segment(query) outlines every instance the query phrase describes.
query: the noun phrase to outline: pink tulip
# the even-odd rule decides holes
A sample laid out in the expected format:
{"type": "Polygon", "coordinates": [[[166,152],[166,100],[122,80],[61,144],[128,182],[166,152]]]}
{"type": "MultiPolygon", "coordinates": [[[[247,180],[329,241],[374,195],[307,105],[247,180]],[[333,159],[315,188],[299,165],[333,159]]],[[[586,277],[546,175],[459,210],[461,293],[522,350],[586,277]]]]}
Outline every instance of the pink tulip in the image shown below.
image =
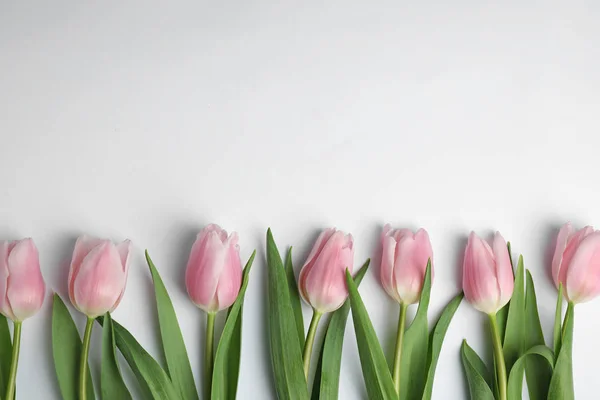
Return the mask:
{"type": "Polygon", "coordinates": [[[83,235],[77,239],[70,267],[68,282],[69,297],[75,307],[90,318],[94,318],[114,310],[121,301],[126,286],[131,242],[127,240],[117,245],[108,240],[97,239],[83,235]]]}
{"type": "Polygon", "coordinates": [[[214,313],[229,307],[235,302],[241,286],[242,278],[242,268],[239,253],[238,236],[236,232],[229,234],[217,225],[212,224],[207,226],[198,234],[190,255],[185,276],[187,291],[192,301],[200,308],[209,313],[214,313]]]}
{"type": "Polygon", "coordinates": [[[514,277],[506,242],[498,231],[495,235],[491,249],[487,242],[480,238],[473,232],[471,232],[465,252],[463,268],[463,289],[466,298],[475,308],[490,315],[494,314],[505,305],[511,298],[514,286],[514,277]]]}
{"type": "MultiPolygon", "coordinates": [[[[384,227],[381,238],[383,247],[381,265],[381,281],[386,293],[401,304],[413,304],[418,302],[421,294],[428,261],[433,259],[433,253],[428,233],[423,229],[419,229],[415,234],[407,229],[392,230],[389,224],[384,227]]],[[[433,264],[431,264],[431,273],[433,279],[433,264]]]]}
{"type": "Polygon", "coordinates": [[[600,294],[600,231],[594,231],[593,227],[587,226],[575,232],[571,224],[567,223],[559,231],[555,252],[552,262],[552,275],[557,288],[561,282],[565,291],[565,298],[575,303],[582,303],[592,299],[600,294]]]}
{"type": "Polygon", "coordinates": [[[21,322],[37,313],[42,306],[45,294],[45,284],[41,272],[38,251],[32,239],[28,238],[18,241],[10,242],[4,241],[0,242],[0,312],[8,318],[16,322],[21,322]]]}
{"type": "Polygon", "coordinates": [[[300,273],[299,280],[299,290],[304,300],[320,313],[332,312],[342,306],[348,294],[345,278],[346,268],[352,273],[354,252],[353,239],[350,234],[346,235],[341,231],[331,228],[321,233],[300,273]]]}

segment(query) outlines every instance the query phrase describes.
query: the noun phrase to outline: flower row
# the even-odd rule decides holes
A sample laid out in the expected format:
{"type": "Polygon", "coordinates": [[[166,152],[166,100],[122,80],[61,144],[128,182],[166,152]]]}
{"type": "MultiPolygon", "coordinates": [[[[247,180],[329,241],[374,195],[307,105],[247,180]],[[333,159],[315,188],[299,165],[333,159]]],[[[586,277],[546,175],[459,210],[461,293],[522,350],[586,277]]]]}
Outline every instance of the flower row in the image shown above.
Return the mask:
{"type": "MultiPolygon", "coordinates": [[[[299,274],[297,286],[290,253],[284,263],[269,231],[267,239],[267,257],[269,277],[271,351],[277,394],[281,398],[308,396],[307,386],[317,326],[325,314],[331,315],[320,355],[320,365],[328,353],[338,365],[342,349],[330,348],[327,341],[342,338],[348,313],[352,310],[367,392],[371,398],[429,398],[437,358],[429,360],[434,343],[412,338],[428,332],[426,312],[434,271],[432,246],[426,230],[393,229],[386,224],[381,235],[380,281],[385,292],[399,304],[399,320],[393,366],[388,368],[357,289],[369,263],[354,275],[354,243],[351,235],[332,228],[321,232],[299,274]],[[305,337],[300,298],[313,308],[313,316],[305,337]],[[418,313],[407,328],[406,308],[420,302],[418,313]],[[289,369],[290,375],[281,378],[279,368],[289,369]],[[299,338],[291,345],[286,336],[290,333],[299,338]]],[[[228,387],[237,387],[237,372],[226,381],[217,372],[221,348],[225,358],[232,357],[229,340],[241,339],[241,308],[253,256],[244,269],[239,254],[238,234],[230,234],[216,225],[208,225],[199,234],[191,250],[185,276],[186,289],[192,302],[207,313],[207,326],[204,392],[207,398],[219,398],[228,387]],[[214,343],[214,314],[229,309],[227,321],[219,343],[214,343]]],[[[463,269],[463,295],[476,309],[489,315],[494,349],[494,384],[483,387],[479,379],[483,374],[472,371],[474,352],[463,345],[463,363],[473,399],[484,393],[501,400],[511,399],[511,378],[519,357],[529,355],[525,339],[517,338],[519,351],[506,357],[507,335],[516,320],[525,318],[512,297],[525,296],[522,267],[514,271],[510,247],[498,232],[489,243],[471,232],[465,251],[463,269]]],[[[93,383],[89,382],[87,360],[93,321],[101,322],[108,333],[107,345],[120,350],[125,357],[135,353],[137,342],[125,340],[129,332],[109,318],[125,292],[131,245],[129,240],[119,243],[83,236],[76,241],[69,272],[68,293],[72,305],[88,319],[78,358],[78,378],[66,377],[55,359],[62,397],[86,399],[94,396],[93,383]]],[[[0,313],[15,323],[11,345],[13,360],[9,371],[0,370],[0,398],[14,399],[21,324],[40,309],[45,295],[45,285],[41,274],[38,252],[32,239],[0,243],[0,313]]],[[[560,294],[557,309],[562,310],[561,293],[570,304],[564,321],[559,323],[551,356],[541,348],[536,351],[550,360],[551,370],[556,371],[561,344],[566,342],[575,304],[587,301],[600,294],[600,233],[589,226],[576,232],[568,222],[560,230],[552,263],[552,275],[560,294]]],[[[166,375],[167,395],[163,397],[139,368],[162,368],[153,360],[147,365],[139,359],[129,363],[143,382],[152,398],[198,398],[191,371],[184,373],[188,378],[166,375]]],[[[164,319],[177,320],[157,270],[146,255],[154,280],[162,335],[164,319]]],[[[548,386],[540,390],[540,398],[545,398],[554,386],[565,399],[572,395],[572,370],[547,375],[548,386]]],[[[110,378],[102,376],[102,393],[117,393],[124,398],[131,398],[114,360],[107,360],[118,373],[110,378]]],[[[319,399],[337,398],[339,369],[332,385],[316,376],[312,386],[319,399]]],[[[447,307],[447,321],[440,320],[434,329],[446,329],[461,300],[461,295],[447,307]]],[[[189,370],[189,360],[170,361],[167,353],[167,363],[183,362],[183,370],[189,370]]],[[[563,319],[560,310],[556,320],[563,319]]],[[[171,345],[165,343],[165,354],[171,345]]],[[[64,312],[54,307],[54,313],[64,312]]]]}

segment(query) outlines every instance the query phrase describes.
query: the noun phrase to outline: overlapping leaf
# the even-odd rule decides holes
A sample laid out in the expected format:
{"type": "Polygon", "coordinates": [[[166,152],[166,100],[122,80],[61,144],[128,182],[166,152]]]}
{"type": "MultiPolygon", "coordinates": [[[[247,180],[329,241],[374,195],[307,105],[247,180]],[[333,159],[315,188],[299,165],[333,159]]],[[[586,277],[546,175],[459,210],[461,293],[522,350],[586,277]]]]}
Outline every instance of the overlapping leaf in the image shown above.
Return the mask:
{"type": "Polygon", "coordinates": [[[122,378],[116,355],[116,349],[113,326],[112,319],[109,313],[106,313],[104,317],[104,323],[102,337],[102,351],[101,374],[101,387],[102,399],[109,399],[130,400],[131,396],[122,378]]]}
{"type": "Polygon", "coordinates": [[[574,318],[574,305],[571,301],[568,306],[563,324],[562,345],[558,356],[556,362],[550,385],[548,396],[548,400],[574,400],[573,374],[572,361],[572,350],[574,318]]]}
{"type": "Polygon", "coordinates": [[[470,398],[474,400],[494,400],[494,395],[491,389],[490,384],[491,380],[490,375],[484,363],[468,344],[464,340],[461,349],[461,357],[466,376],[470,394],[470,398]]]}
{"type": "Polygon", "coordinates": [[[0,399],[4,399],[10,371],[10,367],[12,355],[12,343],[9,329],[6,317],[0,314],[0,399]]]}

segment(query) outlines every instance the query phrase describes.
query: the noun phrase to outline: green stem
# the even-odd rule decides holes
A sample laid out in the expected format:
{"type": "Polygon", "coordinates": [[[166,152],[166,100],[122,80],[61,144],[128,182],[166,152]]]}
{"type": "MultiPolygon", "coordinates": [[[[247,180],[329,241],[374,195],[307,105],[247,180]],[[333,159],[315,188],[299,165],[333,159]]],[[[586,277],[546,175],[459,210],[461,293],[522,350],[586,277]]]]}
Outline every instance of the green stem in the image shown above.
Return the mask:
{"type": "Polygon", "coordinates": [[[313,346],[317,327],[320,320],[323,315],[315,310],[314,310],[305,342],[303,355],[304,369],[305,378],[306,378],[308,382],[308,376],[313,346]]]}
{"type": "Polygon", "coordinates": [[[400,306],[400,313],[399,317],[397,335],[395,351],[393,371],[393,380],[395,389],[398,394],[400,393],[401,364],[401,360],[403,341],[405,330],[406,317],[406,313],[408,305],[401,303],[400,306]]]}
{"type": "Polygon", "coordinates": [[[496,366],[498,380],[499,396],[499,400],[507,400],[507,375],[505,363],[499,331],[497,322],[496,318],[496,314],[490,314],[489,316],[491,328],[493,346],[494,350],[494,355],[496,366]]]}
{"type": "Polygon", "coordinates": [[[81,354],[79,374],[79,400],[87,400],[87,383],[88,359],[90,344],[91,336],[94,320],[94,318],[87,317],[87,319],[83,341],[83,346],[81,354]]]}
{"type": "Polygon", "coordinates": [[[17,372],[19,355],[20,350],[21,330],[21,322],[14,322],[13,341],[12,354],[12,358],[6,392],[6,400],[13,400],[15,395],[16,376],[17,372]]]}
{"type": "Polygon", "coordinates": [[[214,325],[215,321],[216,313],[209,312],[207,315],[206,336],[205,349],[205,373],[206,399],[210,399],[211,395],[214,360],[214,325]]]}

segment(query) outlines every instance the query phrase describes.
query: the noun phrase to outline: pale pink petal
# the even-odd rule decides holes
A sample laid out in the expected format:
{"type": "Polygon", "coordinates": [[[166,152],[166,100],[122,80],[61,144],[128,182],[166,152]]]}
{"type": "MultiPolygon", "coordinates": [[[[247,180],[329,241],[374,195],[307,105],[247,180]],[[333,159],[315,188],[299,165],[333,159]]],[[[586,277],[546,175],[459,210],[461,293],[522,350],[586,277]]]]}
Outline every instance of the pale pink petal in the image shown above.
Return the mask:
{"type": "Polygon", "coordinates": [[[218,225],[216,224],[209,224],[202,229],[197,236],[197,240],[202,241],[200,242],[204,241],[205,237],[212,233],[216,233],[218,237],[221,241],[224,244],[227,239],[227,232],[218,225]]]}
{"type": "Polygon", "coordinates": [[[351,236],[346,236],[342,231],[336,231],[329,239],[318,255],[316,259],[313,259],[310,268],[305,268],[300,278],[301,286],[303,292],[310,305],[316,310],[322,313],[333,311],[341,306],[347,297],[347,288],[345,282],[345,269],[352,270],[353,258],[354,251],[351,236]]]}
{"type": "Polygon", "coordinates": [[[428,235],[424,230],[420,230],[417,235],[404,235],[396,245],[396,258],[394,268],[394,278],[396,290],[401,301],[406,304],[413,304],[419,301],[427,266],[428,260],[432,258],[432,250],[428,235]]]}
{"type": "Polygon", "coordinates": [[[572,224],[569,222],[562,226],[558,233],[554,255],[552,261],[552,276],[555,284],[558,289],[559,285],[559,275],[563,258],[563,254],[567,246],[569,238],[572,236],[574,230],[573,229],[572,224]]]}
{"type": "Polygon", "coordinates": [[[569,264],[566,280],[566,292],[569,300],[577,303],[581,303],[590,300],[600,294],[600,232],[596,232],[585,236],[585,237],[580,243],[569,264]]]}
{"type": "Polygon", "coordinates": [[[84,259],[74,280],[73,290],[75,301],[74,305],[82,312],[89,317],[96,317],[103,314],[112,309],[124,290],[126,278],[122,268],[120,256],[115,246],[109,241],[105,241],[102,245],[95,247],[84,259]]]}
{"type": "Polygon", "coordinates": [[[496,266],[496,273],[499,290],[499,302],[498,307],[500,308],[507,304],[512,295],[514,287],[514,275],[506,242],[499,232],[496,232],[493,241],[493,250],[496,266]]]}
{"type": "Polygon", "coordinates": [[[472,232],[469,237],[468,243],[465,252],[463,268],[463,289],[467,300],[477,309],[488,314],[495,313],[498,309],[499,299],[498,284],[495,272],[495,262],[490,248],[488,244],[472,232]]]}
{"type": "Polygon", "coordinates": [[[224,262],[224,267],[220,276],[216,292],[216,296],[219,310],[229,308],[235,301],[239,293],[242,281],[242,267],[239,252],[237,233],[233,232],[230,237],[227,243],[228,248],[227,252],[227,256],[224,262]]]}
{"type": "Polygon", "coordinates": [[[391,236],[392,228],[390,224],[387,224],[383,227],[380,239],[383,245],[383,243],[386,238],[391,236]]]}
{"type": "Polygon", "coordinates": [[[45,292],[45,284],[41,274],[40,268],[38,251],[31,239],[25,239],[17,242],[8,257],[9,283],[6,297],[10,304],[14,315],[17,321],[22,321],[30,317],[39,311],[43,303],[45,292]]]}
{"type": "Polygon", "coordinates": [[[309,270],[312,269],[313,265],[327,242],[336,231],[336,228],[330,228],[325,230],[320,234],[311,250],[307,259],[300,272],[299,278],[299,291],[302,297],[306,302],[310,304],[306,293],[304,292],[305,284],[300,284],[300,282],[306,282],[306,275],[309,270]]]}
{"type": "Polygon", "coordinates": [[[83,261],[90,251],[104,242],[103,240],[96,238],[90,237],[86,235],[82,235],[77,239],[74,250],[72,260],[70,266],[68,278],[68,286],[69,296],[72,303],[75,304],[74,291],[74,281],[77,275],[83,261]]]}
{"type": "Polygon", "coordinates": [[[121,293],[118,299],[110,310],[111,314],[117,307],[120,303],[125,292],[125,289],[127,285],[128,273],[129,265],[130,261],[131,245],[131,240],[126,240],[116,246],[120,258],[124,274],[125,274],[125,284],[121,293]]]}
{"type": "Polygon", "coordinates": [[[186,271],[186,287],[191,300],[200,308],[208,312],[216,312],[218,309],[218,304],[215,296],[220,276],[224,267],[224,262],[227,256],[228,249],[221,240],[220,233],[215,231],[211,231],[206,234],[199,234],[197,240],[194,244],[191,252],[186,271]]]}
{"type": "Polygon", "coordinates": [[[381,282],[384,289],[389,295],[397,301],[402,302],[395,290],[395,284],[393,276],[396,248],[396,242],[393,236],[384,236],[382,239],[382,255],[380,273],[381,282]]]}
{"type": "Polygon", "coordinates": [[[571,235],[569,239],[565,250],[563,254],[563,258],[559,272],[559,282],[565,284],[568,271],[571,261],[579,246],[583,239],[594,232],[593,228],[590,226],[586,226],[578,231],[571,235]]]}
{"type": "Polygon", "coordinates": [[[8,282],[9,272],[8,268],[9,246],[9,242],[3,240],[0,244],[0,313],[1,313],[10,319],[14,321],[15,317],[7,297],[8,282]]]}

